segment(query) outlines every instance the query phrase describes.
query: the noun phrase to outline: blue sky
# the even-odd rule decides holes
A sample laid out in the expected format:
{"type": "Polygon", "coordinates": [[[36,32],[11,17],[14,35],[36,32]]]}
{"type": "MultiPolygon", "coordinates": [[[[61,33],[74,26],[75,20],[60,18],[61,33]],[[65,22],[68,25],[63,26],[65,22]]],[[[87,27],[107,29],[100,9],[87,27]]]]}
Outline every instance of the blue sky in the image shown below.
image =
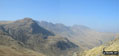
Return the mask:
{"type": "Polygon", "coordinates": [[[55,23],[62,23],[69,26],[76,24],[80,25],[84,25],[96,30],[100,31],[111,32],[119,32],[119,0],[0,0],[0,20],[16,20],[21,19],[25,17],[30,17],[36,20],[40,21],[42,20],[55,23]]]}

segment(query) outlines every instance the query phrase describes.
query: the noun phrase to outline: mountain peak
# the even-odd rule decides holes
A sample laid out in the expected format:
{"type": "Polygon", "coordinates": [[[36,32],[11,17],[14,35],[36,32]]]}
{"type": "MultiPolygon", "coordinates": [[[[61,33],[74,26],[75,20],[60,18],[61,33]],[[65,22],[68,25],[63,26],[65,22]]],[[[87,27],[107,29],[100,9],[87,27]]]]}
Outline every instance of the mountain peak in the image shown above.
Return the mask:
{"type": "Polygon", "coordinates": [[[50,35],[54,35],[54,34],[47,30],[38,25],[38,23],[34,20],[31,18],[23,18],[25,19],[18,20],[13,23],[6,25],[5,28],[10,29],[16,30],[19,31],[17,30],[25,32],[26,33],[37,34],[50,35]]]}
{"type": "Polygon", "coordinates": [[[36,22],[31,18],[27,17],[25,18],[24,18],[20,20],[16,21],[17,22],[36,22]]]}
{"type": "Polygon", "coordinates": [[[32,18],[27,17],[22,20],[32,20],[32,18]]]}

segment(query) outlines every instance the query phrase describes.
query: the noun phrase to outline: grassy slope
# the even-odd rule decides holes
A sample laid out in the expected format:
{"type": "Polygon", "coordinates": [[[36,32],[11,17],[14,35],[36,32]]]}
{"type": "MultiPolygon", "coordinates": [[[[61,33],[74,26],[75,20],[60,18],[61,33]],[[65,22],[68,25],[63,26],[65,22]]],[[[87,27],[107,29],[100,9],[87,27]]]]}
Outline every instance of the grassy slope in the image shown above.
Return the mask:
{"type": "MultiPolygon", "coordinates": [[[[109,42],[106,44],[102,45],[98,47],[96,47],[90,50],[85,51],[77,55],[80,56],[108,56],[108,55],[103,55],[102,52],[102,51],[105,46],[105,51],[119,51],[119,39],[118,38],[114,40],[110,42],[109,42]]],[[[110,54],[109,56],[112,56],[110,54]]]]}
{"type": "Polygon", "coordinates": [[[35,52],[31,50],[25,49],[17,50],[14,48],[0,45],[0,56],[46,56],[40,53],[36,52],[35,52]]]}

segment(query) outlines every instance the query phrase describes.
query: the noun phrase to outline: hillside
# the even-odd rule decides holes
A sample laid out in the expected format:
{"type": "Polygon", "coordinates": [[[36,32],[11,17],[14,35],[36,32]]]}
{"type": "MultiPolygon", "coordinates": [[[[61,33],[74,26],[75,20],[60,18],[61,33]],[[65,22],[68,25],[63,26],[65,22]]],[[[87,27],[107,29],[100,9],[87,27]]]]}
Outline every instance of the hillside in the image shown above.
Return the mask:
{"type": "Polygon", "coordinates": [[[23,47],[23,44],[20,42],[15,40],[10,36],[6,33],[1,31],[0,32],[0,56],[18,56],[23,55],[21,56],[29,55],[40,56],[38,55],[42,56],[46,56],[45,55],[37,52],[23,47]]]}
{"type": "MultiPolygon", "coordinates": [[[[15,21],[11,23],[5,24],[1,24],[0,27],[0,31],[4,33],[1,33],[0,42],[1,43],[0,46],[2,45],[5,46],[12,46],[17,48],[15,49],[22,50],[22,48],[24,48],[23,50],[24,52],[24,49],[31,50],[34,52],[32,53],[41,53],[46,55],[47,56],[71,56],[73,51],[76,51],[79,46],[71,42],[71,41],[64,37],[58,36],[60,35],[55,35],[55,34],[51,32],[46,29],[45,29],[37,24],[38,23],[30,18],[23,18],[25,19],[15,21]]],[[[10,48],[7,49],[9,49],[14,52],[14,50],[10,48]]],[[[21,53],[20,51],[19,53],[21,53]]]]}
{"type": "MultiPolygon", "coordinates": [[[[20,50],[16,50],[14,46],[14,49],[13,47],[1,46],[0,44],[0,56],[46,56],[43,54],[39,53],[32,50],[26,49],[25,48],[20,50]]],[[[16,46],[16,48],[17,48],[17,47],[16,46]]]]}

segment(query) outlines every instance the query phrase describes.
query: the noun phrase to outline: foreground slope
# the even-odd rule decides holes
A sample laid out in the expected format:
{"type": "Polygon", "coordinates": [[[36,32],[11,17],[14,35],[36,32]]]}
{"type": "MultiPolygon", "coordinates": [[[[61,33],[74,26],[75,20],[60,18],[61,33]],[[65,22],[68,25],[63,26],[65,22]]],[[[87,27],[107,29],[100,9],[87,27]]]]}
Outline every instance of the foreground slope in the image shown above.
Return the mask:
{"type": "MultiPolygon", "coordinates": [[[[43,54],[39,53],[32,50],[26,49],[25,48],[20,50],[17,50],[12,47],[2,46],[0,44],[0,56],[46,56],[43,54]]],[[[16,48],[17,48],[17,47],[16,46],[16,48]]]]}
{"type": "MultiPolygon", "coordinates": [[[[85,52],[78,53],[78,55],[76,56],[112,56],[110,55],[106,55],[102,54],[103,48],[105,48],[105,51],[119,51],[119,38],[116,38],[116,39],[104,44],[105,45],[102,45],[98,47],[92,48],[94,49],[83,51],[85,52]]],[[[114,56],[118,56],[116,55],[111,55],[114,56]]]]}

